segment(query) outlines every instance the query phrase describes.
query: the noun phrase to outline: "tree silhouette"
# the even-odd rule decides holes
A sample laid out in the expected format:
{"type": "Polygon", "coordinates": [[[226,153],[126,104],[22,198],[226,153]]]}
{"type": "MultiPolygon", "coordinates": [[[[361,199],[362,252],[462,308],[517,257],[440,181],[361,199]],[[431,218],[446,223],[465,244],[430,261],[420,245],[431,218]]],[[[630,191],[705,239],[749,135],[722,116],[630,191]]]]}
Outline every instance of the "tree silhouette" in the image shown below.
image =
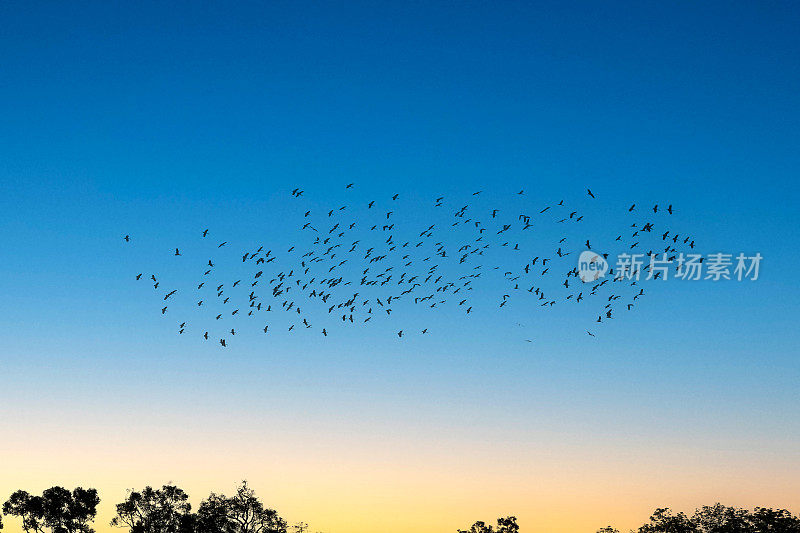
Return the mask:
{"type": "Polygon", "coordinates": [[[644,525],[639,528],[639,533],[698,533],[694,522],[681,512],[674,516],[669,508],[659,508],[654,511],[650,518],[650,523],[644,525]]]}
{"type": "MultiPolygon", "coordinates": [[[[674,514],[670,508],[659,508],[654,511],[648,522],[637,529],[635,533],[800,533],[800,517],[792,515],[789,511],[757,507],[751,512],[746,509],[725,506],[718,503],[711,506],[702,506],[690,517],[681,512],[674,514]]],[[[497,519],[497,530],[482,521],[475,522],[468,530],[457,529],[457,533],[520,533],[514,516],[497,519]]],[[[596,530],[596,533],[621,533],[617,528],[607,526],[596,530]]]]}
{"type": "Polygon", "coordinates": [[[72,492],[62,487],[57,486],[45,490],[41,496],[34,496],[23,490],[16,491],[3,505],[3,513],[21,518],[23,529],[29,533],[45,533],[48,529],[53,533],[94,533],[90,525],[96,515],[96,508],[100,501],[96,489],[75,488],[72,492]]]}
{"type": "Polygon", "coordinates": [[[198,509],[196,520],[198,531],[202,533],[287,533],[287,522],[280,517],[275,510],[266,508],[253,491],[244,480],[237,490],[235,496],[229,497],[212,493],[207,499],[203,501],[198,509]]]}
{"type": "Polygon", "coordinates": [[[712,506],[704,506],[696,511],[692,518],[692,522],[696,525],[697,531],[703,532],[726,533],[748,533],[752,532],[750,521],[750,513],[744,509],[739,509],[732,507],[727,507],[718,503],[712,506]]]}
{"type": "Polygon", "coordinates": [[[43,522],[43,507],[41,497],[36,496],[32,496],[27,492],[23,490],[18,490],[12,494],[4,504],[2,509],[4,514],[22,518],[22,526],[25,532],[39,532],[43,531],[42,526],[39,524],[43,522]]]}
{"type": "Polygon", "coordinates": [[[775,510],[767,508],[756,507],[750,517],[750,522],[754,531],[761,532],[790,533],[800,533],[800,518],[793,516],[788,510],[775,510]]]}
{"type": "MultiPolygon", "coordinates": [[[[244,480],[232,497],[211,493],[200,505],[197,512],[193,514],[187,495],[182,489],[168,484],[157,490],[149,486],[141,491],[130,491],[124,501],[116,505],[116,515],[110,522],[111,526],[127,528],[130,533],[288,533],[287,522],[274,510],[266,507],[244,480]]],[[[657,508],[646,523],[638,528],[634,533],[800,533],[800,518],[786,510],[757,507],[752,511],[716,504],[697,509],[690,517],[682,512],[675,513],[669,508],[657,508]]],[[[4,502],[0,516],[0,530],[3,529],[3,514],[22,519],[22,529],[27,533],[95,533],[91,526],[100,500],[96,490],[77,487],[71,491],[56,485],[44,491],[41,496],[32,495],[23,490],[17,490],[4,502]]],[[[497,519],[496,527],[479,520],[467,530],[458,529],[456,533],[520,533],[520,528],[514,515],[497,519]]],[[[294,533],[309,532],[308,524],[299,521],[291,528],[294,533]]],[[[596,530],[596,533],[621,533],[611,525],[596,530]]]]}
{"type": "Polygon", "coordinates": [[[292,526],[293,530],[294,530],[293,533],[307,533],[309,529],[309,525],[307,523],[303,522],[298,522],[292,526]]]}
{"type": "Polygon", "coordinates": [[[519,527],[514,516],[509,516],[509,517],[497,519],[497,529],[495,530],[489,525],[482,521],[477,521],[471,526],[469,530],[464,530],[458,529],[458,533],[519,533],[519,527]]]}
{"type": "Polygon", "coordinates": [[[497,523],[497,533],[519,533],[519,527],[516,522],[516,517],[512,516],[510,516],[503,518],[498,518],[497,523]]]}
{"type": "Polygon", "coordinates": [[[459,529],[456,533],[492,533],[493,529],[491,525],[487,525],[482,521],[477,521],[471,526],[469,530],[463,530],[459,529]]]}
{"type": "Polygon", "coordinates": [[[130,491],[125,501],[116,505],[116,515],[109,524],[116,527],[127,527],[131,533],[191,533],[194,529],[194,517],[191,513],[191,506],[188,502],[188,495],[181,489],[172,485],[165,485],[160,489],[154,489],[148,485],[142,492],[130,491]]]}
{"type": "MultiPolygon", "coordinates": [[[[800,518],[793,515],[788,511],[757,507],[751,512],[746,509],[725,506],[718,503],[711,506],[704,506],[696,510],[690,518],[683,513],[674,514],[669,508],[659,508],[654,511],[648,523],[639,527],[636,533],[800,533],[800,518]]],[[[610,526],[597,530],[597,533],[620,533],[617,529],[610,526]]]]}

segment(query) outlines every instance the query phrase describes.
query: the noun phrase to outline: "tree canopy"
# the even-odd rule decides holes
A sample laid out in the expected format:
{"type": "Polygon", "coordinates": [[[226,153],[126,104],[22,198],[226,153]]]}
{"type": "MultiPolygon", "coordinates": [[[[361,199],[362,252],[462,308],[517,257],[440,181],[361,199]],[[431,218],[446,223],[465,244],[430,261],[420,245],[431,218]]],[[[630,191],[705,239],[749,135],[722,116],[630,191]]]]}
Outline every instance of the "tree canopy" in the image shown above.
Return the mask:
{"type": "Polygon", "coordinates": [[[188,502],[188,495],[181,489],[173,485],[165,485],[160,489],[154,489],[148,485],[141,491],[130,491],[125,501],[116,505],[116,514],[111,521],[111,526],[127,527],[131,533],[191,533],[193,526],[193,518],[191,514],[191,506],[188,502]]]}
{"type": "Polygon", "coordinates": [[[265,507],[245,481],[237,488],[236,494],[231,497],[212,493],[208,498],[201,503],[197,513],[198,529],[204,533],[287,533],[287,522],[280,517],[276,511],[265,507]]]}
{"type": "Polygon", "coordinates": [[[90,525],[96,515],[96,508],[100,501],[96,489],[75,488],[72,492],[62,487],[57,486],[45,490],[41,496],[34,496],[23,490],[19,490],[13,493],[3,505],[3,513],[7,515],[22,518],[22,528],[29,533],[46,533],[48,530],[53,533],[94,533],[90,525]]]}

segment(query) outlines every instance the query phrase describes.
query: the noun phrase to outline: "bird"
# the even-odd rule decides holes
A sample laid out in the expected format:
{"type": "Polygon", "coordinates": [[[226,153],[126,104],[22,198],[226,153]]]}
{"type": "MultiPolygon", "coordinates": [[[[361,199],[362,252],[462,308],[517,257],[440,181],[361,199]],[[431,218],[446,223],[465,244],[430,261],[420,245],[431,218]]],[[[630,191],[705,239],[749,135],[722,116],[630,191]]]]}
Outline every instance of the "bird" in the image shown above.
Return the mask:
{"type": "Polygon", "coordinates": [[[590,197],[595,198],[595,197],[591,190],[589,189],[587,189],[587,192],[590,197]]]}
{"type": "Polygon", "coordinates": [[[174,255],[176,256],[180,256],[181,254],[178,248],[175,248],[175,252],[174,255]]]}
{"type": "Polygon", "coordinates": [[[124,238],[124,239],[126,242],[130,242],[130,240],[131,240],[129,235],[125,235],[124,238]]]}

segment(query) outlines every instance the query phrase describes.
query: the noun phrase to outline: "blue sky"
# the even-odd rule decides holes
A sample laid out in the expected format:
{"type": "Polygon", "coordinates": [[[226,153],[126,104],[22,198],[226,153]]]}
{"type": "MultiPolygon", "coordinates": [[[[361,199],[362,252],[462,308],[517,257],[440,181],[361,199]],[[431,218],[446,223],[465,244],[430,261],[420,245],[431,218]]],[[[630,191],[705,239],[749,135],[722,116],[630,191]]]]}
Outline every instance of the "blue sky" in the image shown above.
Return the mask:
{"type": "MultiPolygon", "coordinates": [[[[799,9],[791,3],[507,3],[294,3],[62,4],[6,2],[0,8],[0,233],[0,283],[3,341],[0,380],[4,409],[34,425],[83,412],[90,431],[101,431],[121,411],[131,425],[147,427],[154,411],[170,419],[192,405],[224,415],[237,401],[251,402],[254,418],[274,410],[282,421],[315,420],[326,434],[389,436],[384,420],[394,419],[419,447],[429,439],[458,443],[481,431],[493,445],[563,445],[570,435],[594,444],[630,438],[642,448],[763,450],[783,459],[782,470],[797,473],[800,463],[787,444],[799,435],[797,298],[800,114],[799,9]],[[675,204],[677,221],[704,252],[762,253],[764,260],[758,282],[670,282],[652,288],[637,310],[590,339],[571,308],[546,313],[520,308],[503,317],[489,298],[478,302],[472,323],[453,311],[430,317],[431,335],[397,340],[390,327],[347,331],[328,337],[248,334],[222,356],[219,347],[180,336],[161,317],[154,299],[131,281],[137,272],[167,272],[175,245],[192,254],[203,228],[234,244],[291,243],[297,207],[288,192],[301,186],[311,208],[388,200],[398,192],[400,211],[423,220],[434,197],[461,198],[483,189],[488,201],[505,207],[520,188],[534,207],[563,199],[585,212],[593,235],[616,232],[630,205],[675,204]],[[599,197],[595,204],[584,195],[587,186],[599,197]],[[123,247],[124,234],[132,234],[135,246],[123,247]]],[[[191,423],[194,439],[206,432],[200,420],[191,423]]]]}

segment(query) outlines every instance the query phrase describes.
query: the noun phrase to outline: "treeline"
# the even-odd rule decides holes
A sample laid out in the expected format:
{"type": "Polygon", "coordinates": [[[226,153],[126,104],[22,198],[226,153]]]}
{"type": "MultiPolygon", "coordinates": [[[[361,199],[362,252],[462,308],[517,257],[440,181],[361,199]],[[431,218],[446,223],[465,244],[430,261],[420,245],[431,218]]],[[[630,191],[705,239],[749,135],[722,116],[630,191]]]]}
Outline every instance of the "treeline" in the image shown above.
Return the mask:
{"type": "MultiPolygon", "coordinates": [[[[757,507],[752,511],[745,509],[725,506],[718,503],[712,506],[704,506],[696,510],[693,515],[688,516],[682,512],[675,514],[668,508],[658,508],[651,516],[649,522],[639,527],[635,533],[800,533],[800,517],[792,515],[788,510],[757,507]]],[[[598,530],[597,533],[619,533],[619,530],[609,526],[598,530]]]]}
{"type": "MultiPolygon", "coordinates": [[[[745,509],[725,506],[718,503],[712,506],[705,506],[696,510],[692,517],[680,512],[675,514],[668,508],[659,508],[651,515],[649,522],[630,532],[635,533],[800,533],[800,517],[792,515],[788,510],[757,507],[752,511],[745,509]]],[[[458,529],[458,533],[519,533],[519,528],[514,517],[498,518],[496,528],[483,522],[476,522],[467,530],[458,529]]],[[[617,528],[607,526],[596,531],[596,533],[621,533],[617,528]]]]}
{"type": "MultiPolygon", "coordinates": [[[[173,485],[165,485],[158,490],[148,486],[140,491],[130,491],[125,500],[115,506],[116,513],[109,524],[134,533],[310,533],[308,524],[300,522],[290,526],[276,511],[265,506],[245,481],[237,489],[233,496],[211,493],[193,512],[186,492],[173,485]]],[[[0,516],[0,529],[3,529],[3,515],[20,520],[25,533],[94,533],[93,525],[100,500],[96,489],[53,487],[44,491],[40,497],[21,490],[16,491],[3,504],[0,516]]],[[[648,522],[630,533],[800,533],[800,518],[786,510],[757,507],[752,511],[717,504],[697,509],[690,517],[681,512],[675,514],[668,508],[658,508],[651,516],[648,522]]],[[[466,530],[458,529],[456,533],[519,533],[520,529],[515,517],[498,518],[496,526],[479,521],[466,530]]],[[[609,526],[596,530],[596,533],[621,533],[618,529],[609,526]]]]}
{"type": "MultiPolygon", "coordinates": [[[[192,512],[187,493],[175,485],[165,485],[158,490],[149,486],[140,491],[130,491],[124,501],[116,505],[116,513],[110,524],[127,530],[131,533],[290,533],[308,533],[308,525],[301,522],[289,527],[286,521],[274,510],[264,506],[247,483],[243,482],[232,497],[213,493],[200,504],[196,512],[192,512]]],[[[32,495],[23,490],[15,491],[3,505],[2,512],[6,518],[14,517],[20,520],[25,533],[94,533],[93,525],[100,499],[96,489],[76,488],[70,491],[62,487],[53,487],[44,491],[41,496],[32,495]]],[[[0,514],[0,530],[4,527],[0,514]]]]}

